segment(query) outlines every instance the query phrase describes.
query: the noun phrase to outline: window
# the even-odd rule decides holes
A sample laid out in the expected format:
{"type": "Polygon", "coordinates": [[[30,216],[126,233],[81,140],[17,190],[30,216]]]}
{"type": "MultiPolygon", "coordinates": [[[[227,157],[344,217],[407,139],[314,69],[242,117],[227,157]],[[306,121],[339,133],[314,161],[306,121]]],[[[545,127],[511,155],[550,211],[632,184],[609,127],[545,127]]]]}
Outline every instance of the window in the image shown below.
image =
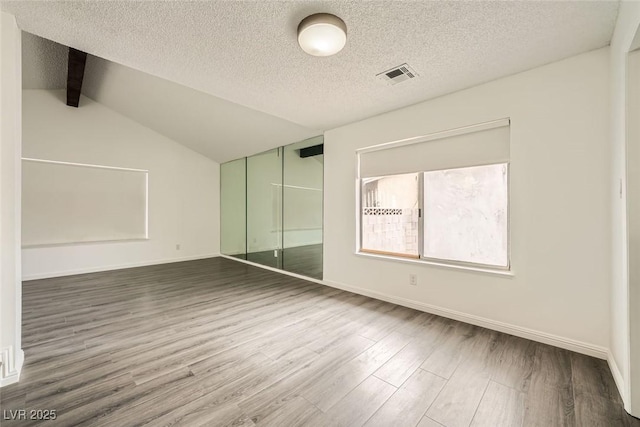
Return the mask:
{"type": "Polygon", "coordinates": [[[362,198],[362,250],[367,252],[378,253],[419,258],[418,241],[419,237],[418,218],[419,174],[404,174],[400,175],[363,179],[362,198]]]}
{"type": "Polygon", "coordinates": [[[509,174],[509,120],[502,120],[419,138],[367,148],[358,152],[358,169],[360,181],[360,223],[359,252],[415,258],[442,263],[469,265],[501,269],[509,269],[509,220],[508,216],[509,174]]]}
{"type": "Polygon", "coordinates": [[[428,172],[424,173],[424,210],[423,257],[429,258],[503,267],[508,267],[508,164],[489,165],[428,172]]]}

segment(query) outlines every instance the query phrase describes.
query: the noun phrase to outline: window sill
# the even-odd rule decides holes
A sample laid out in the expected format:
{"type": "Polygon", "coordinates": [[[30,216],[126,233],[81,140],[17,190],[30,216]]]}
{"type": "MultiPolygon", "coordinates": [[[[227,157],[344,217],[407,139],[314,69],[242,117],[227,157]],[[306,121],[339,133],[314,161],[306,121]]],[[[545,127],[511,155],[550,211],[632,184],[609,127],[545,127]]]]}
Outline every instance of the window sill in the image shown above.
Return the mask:
{"type": "Polygon", "coordinates": [[[377,254],[356,251],[355,255],[363,257],[406,263],[430,266],[440,268],[484,274],[492,275],[510,278],[516,276],[512,270],[503,270],[477,267],[465,266],[453,264],[441,263],[420,259],[406,258],[377,254]]]}

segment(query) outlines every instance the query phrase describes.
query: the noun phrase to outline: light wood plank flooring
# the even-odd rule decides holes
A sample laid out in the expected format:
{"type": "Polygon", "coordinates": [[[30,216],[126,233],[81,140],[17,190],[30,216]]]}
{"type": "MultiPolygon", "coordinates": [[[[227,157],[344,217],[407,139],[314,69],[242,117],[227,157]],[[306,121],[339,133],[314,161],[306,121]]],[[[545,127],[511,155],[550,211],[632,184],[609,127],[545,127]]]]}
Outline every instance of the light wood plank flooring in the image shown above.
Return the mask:
{"type": "Polygon", "coordinates": [[[24,282],[23,341],[27,360],[20,383],[0,389],[3,417],[17,409],[56,409],[57,419],[48,421],[3,421],[1,425],[92,426],[180,425],[185,426],[522,426],[640,426],[640,422],[626,414],[605,361],[282,275],[223,258],[212,259],[36,281],[24,282]]]}

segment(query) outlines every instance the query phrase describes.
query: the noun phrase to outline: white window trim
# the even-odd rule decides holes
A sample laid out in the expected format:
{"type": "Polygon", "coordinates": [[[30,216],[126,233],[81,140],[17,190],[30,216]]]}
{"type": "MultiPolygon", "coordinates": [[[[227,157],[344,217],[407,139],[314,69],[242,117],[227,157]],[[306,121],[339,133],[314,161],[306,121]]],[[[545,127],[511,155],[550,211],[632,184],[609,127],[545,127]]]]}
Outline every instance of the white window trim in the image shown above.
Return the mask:
{"type": "Polygon", "coordinates": [[[489,268],[485,268],[470,266],[458,265],[442,262],[437,262],[424,259],[398,257],[387,255],[377,254],[357,251],[354,254],[361,257],[396,262],[427,266],[473,273],[478,273],[506,277],[515,277],[515,273],[513,269],[509,270],[505,270],[489,268]]]}

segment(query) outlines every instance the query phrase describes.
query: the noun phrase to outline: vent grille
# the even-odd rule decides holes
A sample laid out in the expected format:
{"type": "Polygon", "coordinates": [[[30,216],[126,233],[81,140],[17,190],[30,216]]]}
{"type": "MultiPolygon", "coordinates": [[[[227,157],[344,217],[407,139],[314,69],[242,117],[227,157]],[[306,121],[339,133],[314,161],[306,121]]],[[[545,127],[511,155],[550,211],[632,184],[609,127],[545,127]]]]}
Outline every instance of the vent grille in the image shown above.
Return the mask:
{"type": "Polygon", "coordinates": [[[410,79],[414,78],[418,76],[416,72],[407,64],[405,63],[386,71],[381,73],[376,76],[381,80],[391,85],[394,85],[410,79]]]}

